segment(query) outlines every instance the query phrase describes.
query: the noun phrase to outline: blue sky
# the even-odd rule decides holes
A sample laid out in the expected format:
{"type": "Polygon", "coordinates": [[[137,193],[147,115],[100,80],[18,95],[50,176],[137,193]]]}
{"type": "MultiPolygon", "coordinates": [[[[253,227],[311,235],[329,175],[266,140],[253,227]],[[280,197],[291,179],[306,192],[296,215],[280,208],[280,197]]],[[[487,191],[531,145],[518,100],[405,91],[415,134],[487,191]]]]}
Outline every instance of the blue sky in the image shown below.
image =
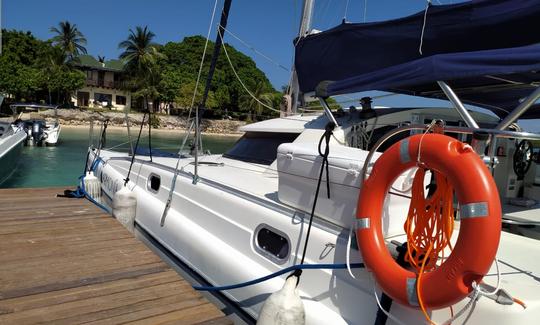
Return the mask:
{"type": "MultiPolygon", "coordinates": [[[[60,21],[67,20],[76,24],[88,40],[87,48],[90,55],[104,55],[108,60],[119,56],[118,43],[126,38],[131,27],[147,25],[156,35],[155,41],[162,44],[171,41],[181,41],[184,37],[194,35],[206,35],[215,0],[93,0],[89,1],[77,0],[2,0],[2,27],[7,29],[28,30],[41,39],[49,39],[52,35],[49,30],[51,26],[56,26],[60,21]]],[[[290,68],[293,56],[292,40],[297,34],[303,0],[233,0],[228,25],[228,29],[238,37],[282,66],[290,68]]],[[[316,0],[313,27],[320,30],[325,30],[340,23],[345,15],[345,8],[348,3],[347,20],[354,22],[364,22],[364,12],[366,21],[378,21],[401,17],[423,10],[427,0],[316,0]]],[[[257,54],[227,33],[224,40],[254,59],[260,69],[265,72],[276,89],[288,83],[291,73],[257,54]]],[[[395,96],[377,100],[377,104],[387,106],[400,106],[424,104],[449,106],[447,102],[437,101],[429,101],[395,96]]],[[[528,130],[540,130],[540,124],[536,121],[523,124],[528,130]]],[[[446,4],[462,0],[434,0],[434,4],[441,3],[446,4]]],[[[218,0],[218,10],[215,25],[218,19],[223,0],[218,0]]],[[[212,28],[211,40],[215,39],[215,28],[212,28]]]]}
{"type": "MultiPolygon", "coordinates": [[[[198,34],[206,35],[215,0],[153,0],[94,0],[90,1],[76,0],[3,0],[2,17],[2,28],[28,30],[41,39],[48,39],[53,35],[49,32],[50,26],[56,26],[60,21],[67,20],[76,24],[88,40],[87,48],[89,53],[95,56],[102,55],[109,59],[119,57],[118,43],[127,37],[129,29],[139,25],[147,25],[156,35],[156,41],[163,44],[169,41],[180,41],[186,36],[198,34]]],[[[302,0],[233,0],[228,27],[234,34],[261,52],[287,68],[291,66],[293,53],[292,40],[297,34],[302,4],[302,0]]],[[[367,0],[367,21],[390,19],[410,14],[423,9],[426,5],[426,0],[367,0]]],[[[315,28],[323,30],[339,24],[345,13],[346,0],[318,0],[316,4],[313,24],[315,28]]],[[[288,82],[290,73],[261,57],[229,35],[226,35],[226,41],[253,58],[261,70],[265,72],[274,86],[279,89],[288,82]]],[[[365,0],[349,0],[347,20],[358,22],[363,21],[365,0]]],[[[223,0],[218,0],[218,8],[222,7],[223,0]]],[[[451,0],[440,0],[448,4],[451,0]]],[[[211,38],[215,38],[214,27],[211,38]]]]}

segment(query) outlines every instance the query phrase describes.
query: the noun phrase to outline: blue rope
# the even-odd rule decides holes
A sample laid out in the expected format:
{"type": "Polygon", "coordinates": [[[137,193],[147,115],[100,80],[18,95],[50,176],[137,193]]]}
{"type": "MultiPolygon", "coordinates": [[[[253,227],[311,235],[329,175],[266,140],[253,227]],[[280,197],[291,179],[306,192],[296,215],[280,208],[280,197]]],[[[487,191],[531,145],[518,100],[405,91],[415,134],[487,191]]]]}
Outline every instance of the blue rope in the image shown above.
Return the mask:
{"type": "MultiPolygon", "coordinates": [[[[292,271],[303,269],[345,269],[347,268],[346,264],[307,264],[297,265],[291,266],[271,274],[249,281],[237,284],[232,285],[220,286],[193,286],[194,289],[200,291],[221,291],[235,289],[257,284],[292,271]]],[[[353,263],[349,265],[352,268],[364,268],[364,263],[353,263]]]]}

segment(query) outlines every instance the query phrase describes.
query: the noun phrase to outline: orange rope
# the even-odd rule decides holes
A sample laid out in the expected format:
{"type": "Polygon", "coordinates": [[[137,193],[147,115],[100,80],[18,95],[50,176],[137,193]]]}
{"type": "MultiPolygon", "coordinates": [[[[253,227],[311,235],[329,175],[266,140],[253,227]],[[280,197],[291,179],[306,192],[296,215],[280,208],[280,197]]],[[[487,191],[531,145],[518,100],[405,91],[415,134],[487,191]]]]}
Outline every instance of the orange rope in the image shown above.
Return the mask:
{"type": "Polygon", "coordinates": [[[414,267],[417,273],[417,292],[419,304],[426,319],[433,324],[424,306],[420,288],[422,275],[426,272],[432,271],[436,268],[439,257],[444,261],[444,249],[447,247],[452,248],[450,241],[453,230],[454,222],[453,191],[452,187],[444,175],[436,171],[431,171],[435,178],[436,190],[431,196],[426,198],[424,190],[424,181],[426,169],[419,167],[413,180],[412,191],[412,196],[407,219],[404,225],[405,232],[407,236],[407,253],[405,259],[408,262],[414,267]]]}

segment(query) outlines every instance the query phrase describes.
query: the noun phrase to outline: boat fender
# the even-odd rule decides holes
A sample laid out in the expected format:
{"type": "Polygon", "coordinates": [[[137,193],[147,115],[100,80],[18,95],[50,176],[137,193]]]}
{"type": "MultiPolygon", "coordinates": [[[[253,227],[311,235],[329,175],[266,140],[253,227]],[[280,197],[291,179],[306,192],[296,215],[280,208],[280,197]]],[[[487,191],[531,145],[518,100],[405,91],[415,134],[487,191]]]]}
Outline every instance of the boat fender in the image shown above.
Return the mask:
{"type": "Polygon", "coordinates": [[[113,206],[112,213],[115,218],[125,227],[131,232],[134,233],[134,224],[136,213],[137,201],[135,193],[126,186],[124,186],[114,194],[112,206],[113,206]]]}
{"type": "Polygon", "coordinates": [[[305,312],[303,303],[296,288],[299,278],[298,276],[293,274],[287,278],[285,283],[281,289],[268,297],[262,308],[256,325],[274,325],[305,324],[305,312]]]}
{"type": "Polygon", "coordinates": [[[101,183],[99,179],[94,175],[93,171],[88,171],[90,172],[87,172],[83,180],[84,185],[84,189],[88,195],[94,199],[95,200],[99,202],[101,198],[101,183]]]}

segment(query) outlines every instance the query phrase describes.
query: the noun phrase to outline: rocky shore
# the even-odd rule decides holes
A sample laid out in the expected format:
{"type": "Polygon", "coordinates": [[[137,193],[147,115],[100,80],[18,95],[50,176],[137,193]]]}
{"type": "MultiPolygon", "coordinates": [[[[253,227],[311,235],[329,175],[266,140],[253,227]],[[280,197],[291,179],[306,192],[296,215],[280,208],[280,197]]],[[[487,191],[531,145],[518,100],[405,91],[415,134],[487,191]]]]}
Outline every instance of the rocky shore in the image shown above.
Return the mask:
{"type": "MultiPolygon", "coordinates": [[[[112,126],[122,127],[126,125],[125,116],[123,112],[104,112],[94,113],[85,110],[69,109],[58,109],[58,117],[60,124],[68,126],[85,126],[89,125],[92,118],[95,120],[102,120],[109,119],[109,125],[112,126]]],[[[214,134],[241,134],[238,128],[246,124],[245,122],[232,120],[202,120],[201,125],[202,132],[214,134]]],[[[164,130],[181,130],[185,131],[188,127],[187,119],[184,117],[164,115],[154,115],[159,121],[157,129],[164,130]]],[[[140,125],[143,117],[143,113],[130,113],[129,116],[130,125],[140,125]]],[[[38,113],[30,113],[33,114],[38,114],[49,121],[54,121],[54,110],[46,110],[38,113]]],[[[25,113],[22,118],[25,119],[30,117],[30,114],[25,113]]]]}

